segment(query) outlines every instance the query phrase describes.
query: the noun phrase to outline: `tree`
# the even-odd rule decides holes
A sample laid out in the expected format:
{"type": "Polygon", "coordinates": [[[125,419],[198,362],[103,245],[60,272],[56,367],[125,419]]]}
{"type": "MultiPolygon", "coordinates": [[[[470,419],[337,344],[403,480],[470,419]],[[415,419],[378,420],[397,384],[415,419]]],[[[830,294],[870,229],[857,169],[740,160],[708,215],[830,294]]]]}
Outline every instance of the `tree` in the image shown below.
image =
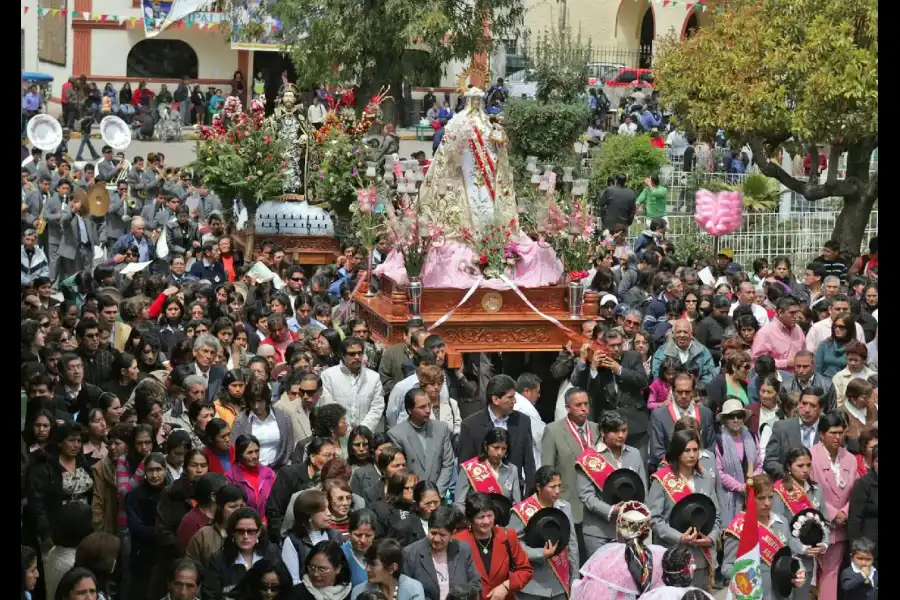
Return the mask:
{"type": "Polygon", "coordinates": [[[580,101],[580,96],[584,94],[588,71],[588,64],[591,59],[591,44],[589,39],[586,44],[582,42],[580,29],[574,36],[571,29],[566,22],[567,13],[563,11],[554,28],[544,30],[543,34],[539,37],[531,58],[534,65],[533,79],[537,82],[536,97],[540,102],[557,101],[568,103],[576,103],[580,101]]]}
{"type": "Polygon", "coordinates": [[[361,91],[357,96],[357,106],[363,106],[380,86],[390,83],[393,97],[399,98],[401,80],[412,75],[406,64],[417,49],[427,50],[426,65],[438,71],[452,59],[467,60],[477,53],[490,51],[494,40],[516,37],[523,23],[524,7],[522,0],[475,1],[441,0],[422,2],[415,0],[334,0],[324,3],[314,0],[279,0],[270,4],[269,11],[284,24],[280,36],[295,67],[299,85],[310,86],[325,83],[337,84],[358,83],[361,91]],[[489,22],[490,36],[486,34],[489,22]]]}
{"type": "Polygon", "coordinates": [[[760,171],[811,201],[834,197],[844,200],[833,234],[843,250],[856,255],[878,191],[877,171],[869,177],[870,156],[878,144],[878,85],[877,0],[730,0],[723,11],[689,40],[665,40],[655,66],[661,101],[700,132],[722,127],[730,137],[749,144],[760,171]],[[800,180],[783,170],[776,161],[779,150],[803,154],[805,145],[812,153],[812,165],[818,164],[819,149],[828,150],[830,159],[826,182],[800,180]],[[846,177],[838,180],[838,159],[844,151],[848,153],[846,177]]]}

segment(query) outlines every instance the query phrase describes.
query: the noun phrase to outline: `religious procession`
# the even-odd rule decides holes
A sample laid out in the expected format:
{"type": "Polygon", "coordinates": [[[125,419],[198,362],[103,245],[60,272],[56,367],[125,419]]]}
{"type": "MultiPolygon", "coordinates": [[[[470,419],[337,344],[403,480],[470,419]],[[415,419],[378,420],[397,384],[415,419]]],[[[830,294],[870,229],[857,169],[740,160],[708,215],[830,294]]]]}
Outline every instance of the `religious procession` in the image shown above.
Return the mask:
{"type": "MultiPolygon", "coordinates": [[[[528,60],[534,92],[493,72],[481,45],[470,47],[453,86],[421,86],[379,71],[380,54],[352,43],[364,68],[320,73],[345,43],[296,15],[307,0],[286,0],[266,17],[298,76],[236,73],[229,92],[194,100],[187,76],[170,102],[148,101],[149,130],[124,109],[96,112],[82,79],[69,78],[63,117],[54,116],[37,73],[23,74],[21,244],[21,598],[36,600],[867,600],[878,599],[878,351],[877,60],[877,8],[867,0],[852,0],[862,32],[847,32],[845,12],[816,21],[836,48],[855,43],[855,58],[821,52],[804,68],[734,34],[740,30],[806,53],[813,41],[787,37],[823,7],[801,0],[792,9],[754,0],[724,3],[682,34],[657,39],[649,75],[619,86],[627,65],[596,79],[589,43],[580,50],[563,23],[528,60]],[[841,60],[860,62],[862,92],[842,99],[839,114],[823,115],[816,84],[841,60]],[[768,85],[790,74],[787,102],[725,74],[754,59],[768,85]],[[73,128],[84,131],[75,159],[69,154],[73,128]],[[190,145],[188,162],[170,158],[183,145],[190,145]]],[[[497,12],[522,6],[506,0],[469,24],[485,44],[482,21],[494,23],[493,40],[515,27],[497,12]]],[[[260,17],[250,10],[231,34],[245,37],[260,17]]],[[[452,50],[466,38],[459,24],[452,41],[437,36],[452,50]]],[[[323,23],[347,18],[322,9],[323,23]]]]}

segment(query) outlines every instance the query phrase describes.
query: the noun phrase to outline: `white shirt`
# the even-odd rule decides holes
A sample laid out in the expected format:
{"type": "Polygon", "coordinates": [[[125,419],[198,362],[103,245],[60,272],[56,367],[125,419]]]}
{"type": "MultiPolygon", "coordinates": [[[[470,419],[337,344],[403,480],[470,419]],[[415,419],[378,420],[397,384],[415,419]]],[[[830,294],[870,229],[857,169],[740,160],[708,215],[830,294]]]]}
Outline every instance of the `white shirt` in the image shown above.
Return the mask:
{"type": "Polygon", "coordinates": [[[315,104],[310,105],[308,112],[308,118],[309,122],[314,124],[321,123],[325,121],[327,111],[324,106],[320,103],[318,106],[315,104]]]}
{"type": "MultiPolygon", "coordinates": [[[[868,579],[869,583],[868,584],[874,587],[874,577],[877,570],[873,564],[870,568],[870,573],[868,579]]],[[[855,562],[851,561],[851,567],[854,572],[858,574],[863,575],[864,579],[866,578],[862,571],[856,566],[855,562]]]]}
{"type": "MultiPolygon", "coordinates": [[[[755,303],[750,305],[752,310],[752,313],[761,327],[767,324],[769,320],[767,311],[761,306],[755,303]]],[[[741,303],[737,302],[732,304],[729,312],[729,316],[733,316],[734,311],[741,303]]]]}
{"type": "Polygon", "coordinates": [[[200,368],[199,364],[195,362],[195,370],[196,374],[204,378],[208,385],[209,379],[209,369],[205,372],[203,372],[200,368]]]}
{"type": "Polygon", "coordinates": [[[541,418],[535,406],[526,398],[517,392],[515,396],[515,403],[514,410],[523,414],[529,418],[531,422],[531,426],[535,459],[535,465],[541,465],[541,447],[542,439],[546,425],[541,418]]]}
{"type": "Polygon", "coordinates": [[[498,427],[505,430],[508,430],[508,423],[509,417],[508,415],[502,418],[496,417],[492,408],[488,408],[488,413],[492,423],[494,427],[498,427]]]}
{"type": "Polygon", "coordinates": [[[618,131],[618,135],[635,135],[637,131],[637,124],[633,123],[627,124],[629,123],[623,123],[619,126],[618,131]]]}
{"type": "Polygon", "coordinates": [[[270,466],[276,459],[281,436],[277,421],[275,417],[274,410],[270,409],[268,415],[265,420],[260,420],[256,413],[250,412],[249,421],[251,434],[257,438],[260,444],[259,453],[259,459],[260,463],[266,466],[270,466]]]}
{"type": "MultiPolygon", "coordinates": [[[[815,353],[820,344],[831,337],[832,319],[829,317],[812,325],[806,336],[806,349],[811,352],[815,353]]],[[[856,340],[864,340],[865,336],[860,324],[856,322],[856,340]]]]}

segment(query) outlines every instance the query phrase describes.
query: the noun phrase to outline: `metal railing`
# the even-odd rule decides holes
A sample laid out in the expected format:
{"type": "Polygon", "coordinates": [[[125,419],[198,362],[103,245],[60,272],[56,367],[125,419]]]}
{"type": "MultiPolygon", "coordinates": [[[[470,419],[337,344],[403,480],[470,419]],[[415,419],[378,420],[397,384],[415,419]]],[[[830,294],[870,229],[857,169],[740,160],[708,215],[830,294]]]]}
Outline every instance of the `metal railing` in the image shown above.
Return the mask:
{"type": "MultiPolygon", "coordinates": [[[[824,243],[831,239],[834,226],[839,213],[835,211],[797,212],[786,215],[778,213],[744,213],[741,226],[736,232],[720,237],[718,248],[731,248],[735,254],[735,261],[749,269],[756,258],[764,257],[770,260],[777,256],[785,255],[789,257],[796,271],[821,254],[824,243]]],[[[673,242],[677,252],[680,247],[685,249],[705,247],[705,251],[711,251],[714,242],[713,237],[702,231],[694,219],[693,214],[670,214],[668,220],[667,239],[673,242]]],[[[868,240],[878,233],[878,210],[873,210],[863,237],[860,251],[868,247],[868,240]]],[[[646,227],[646,217],[637,217],[630,230],[629,237],[636,238],[646,227]]]]}
{"type": "MultiPolygon", "coordinates": [[[[641,46],[632,49],[613,46],[591,47],[588,63],[588,78],[602,77],[606,79],[615,76],[621,67],[634,68],[652,68],[653,60],[653,46],[641,46]]],[[[508,76],[515,72],[528,68],[532,68],[531,57],[535,56],[534,45],[527,47],[519,48],[517,53],[506,53],[505,72],[504,76],[508,76]]]]}

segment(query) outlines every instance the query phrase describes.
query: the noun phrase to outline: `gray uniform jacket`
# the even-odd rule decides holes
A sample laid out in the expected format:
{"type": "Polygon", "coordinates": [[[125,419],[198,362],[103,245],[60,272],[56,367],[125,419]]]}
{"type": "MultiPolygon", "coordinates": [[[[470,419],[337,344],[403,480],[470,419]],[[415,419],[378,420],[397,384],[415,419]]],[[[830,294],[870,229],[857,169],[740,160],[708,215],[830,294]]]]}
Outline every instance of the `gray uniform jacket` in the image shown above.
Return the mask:
{"type": "Polygon", "coordinates": [[[425,423],[424,434],[427,449],[423,447],[422,440],[411,422],[407,420],[400,423],[388,431],[388,436],[402,449],[407,458],[407,468],[413,472],[422,480],[434,482],[443,496],[450,484],[453,471],[455,456],[453,450],[450,430],[445,422],[434,420],[430,420],[425,423]]]}
{"type": "MultiPolygon", "coordinates": [[[[601,492],[579,466],[577,470],[577,487],[578,497],[584,507],[583,533],[588,552],[591,556],[599,548],[605,544],[616,540],[616,524],[614,519],[610,520],[611,505],[607,504],[601,497],[601,492]]],[[[646,471],[639,451],[635,448],[625,445],[623,449],[620,467],[629,469],[638,473],[646,489],[647,483],[646,471]]],[[[599,445],[601,456],[612,464],[617,464],[611,452],[601,441],[599,445]]]]}
{"type": "MultiPolygon", "coordinates": [[[[549,424],[544,431],[541,454],[542,465],[551,465],[560,471],[563,484],[561,498],[570,504],[576,525],[583,522],[583,508],[578,491],[576,459],[582,452],[581,445],[569,429],[565,419],[561,419],[549,424]]],[[[586,425],[590,433],[592,441],[596,442],[600,436],[598,427],[596,423],[588,421],[586,425]]]]}
{"type": "MultiPolygon", "coordinates": [[[[518,470],[515,466],[503,461],[500,466],[498,480],[502,490],[502,495],[511,500],[513,505],[521,501],[521,488],[518,475],[518,470]]],[[[456,483],[454,495],[454,502],[460,509],[464,511],[466,499],[473,488],[471,486],[469,479],[464,470],[460,468],[456,483]]]]}
{"type": "Polygon", "coordinates": [[[103,159],[96,163],[96,171],[105,181],[110,182],[114,179],[117,173],[118,169],[115,163],[111,160],[103,159]]]}
{"type": "Polygon", "coordinates": [[[147,189],[148,181],[144,176],[145,171],[139,171],[136,167],[132,167],[127,176],[126,180],[130,188],[132,194],[137,197],[138,193],[144,193],[147,189]]]}
{"type": "Polygon", "coordinates": [[[106,238],[104,242],[112,241],[113,243],[129,231],[123,218],[123,212],[124,200],[119,194],[117,190],[110,193],[110,201],[108,210],[105,217],[106,227],[106,238]]]}
{"type": "MultiPolygon", "coordinates": [[[[48,237],[48,243],[51,248],[58,247],[62,240],[62,227],[61,223],[62,209],[62,202],[58,194],[53,194],[50,198],[46,200],[44,207],[44,216],[47,222],[46,230],[48,237]]],[[[51,251],[50,261],[54,259],[51,251]]]]}
{"type": "MultiPolygon", "coordinates": [[[[650,444],[649,448],[650,454],[649,464],[651,470],[655,470],[664,458],[673,435],[675,422],[669,410],[669,406],[664,405],[653,410],[650,415],[650,444]]],[[[700,436],[703,448],[713,448],[715,441],[715,434],[714,417],[709,408],[698,403],[694,404],[699,407],[701,432],[700,436]]],[[[681,415],[695,416],[693,410],[690,406],[687,410],[681,411],[681,415]]]]}
{"type": "MultiPolygon", "coordinates": [[[[62,209],[60,221],[62,232],[62,238],[58,250],[59,256],[70,260],[74,260],[77,254],[79,246],[79,228],[78,219],[75,214],[71,211],[69,202],[62,209]]],[[[83,218],[88,236],[88,242],[93,246],[99,245],[101,236],[105,231],[103,225],[98,226],[92,217],[88,216],[83,218]]],[[[90,252],[93,253],[92,247],[90,252]]]]}
{"type": "MultiPolygon", "coordinates": [[[[724,551],[723,555],[722,574],[726,579],[730,580],[733,574],[733,567],[736,557],[739,544],[739,538],[731,534],[723,534],[724,551]]],[[[776,594],[772,587],[771,574],[771,567],[764,562],[760,560],[760,571],[762,582],[762,598],[766,600],[784,600],[785,597],[776,594]]],[[[787,521],[772,511],[769,529],[778,536],[782,543],[788,545],[791,538],[787,521]]],[[[794,599],[794,593],[789,597],[794,599]]],[[[791,546],[792,553],[795,550],[791,546]]],[[[808,570],[808,577],[811,576],[808,570]]]]}
{"type": "MultiPolygon", "coordinates": [[[[651,481],[647,499],[647,503],[652,515],[652,521],[651,526],[655,541],[667,549],[681,542],[682,533],[671,527],[668,523],[674,504],[658,479],[654,477],[651,481]]],[[[706,469],[695,470],[694,479],[694,489],[696,493],[702,493],[712,499],[716,510],[716,519],[713,528],[707,536],[715,543],[721,533],[722,527],[719,514],[719,508],[714,479],[706,473],[706,469]]],[[[698,571],[711,568],[699,546],[690,546],[696,563],[698,571]]],[[[715,564],[715,545],[711,549],[713,561],[715,564]]]]}
{"type": "MultiPolygon", "coordinates": [[[[772,432],[765,449],[764,470],[774,481],[783,478],[783,462],[789,450],[802,445],[802,434],[799,416],[774,422],[772,432]]],[[[812,445],[817,444],[820,440],[820,435],[818,429],[818,423],[815,424],[812,445]]]]}
{"type": "MultiPolygon", "coordinates": [[[[810,594],[814,564],[814,558],[802,555],[805,549],[799,539],[790,536],[789,546],[791,550],[800,561],[807,573],[807,579],[803,586],[795,589],[792,595],[792,600],[808,600],[810,594]]],[[[821,486],[815,486],[806,491],[815,508],[820,511],[827,521],[830,517],[821,486]]],[[[793,515],[779,495],[775,492],[771,511],[784,519],[788,532],[793,515]]],[[[824,543],[827,547],[829,543],[830,529],[826,527],[824,543]]]]}
{"type": "Polygon", "coordinates": [[[211,212],[215,211],[221,213],[223,209],[222,201],[218,196],[211,192],[209,192],[206,196],[200,195],[200,200],[198,207],[199,221],[202,223],[207,223],[211,212]]]}
{"type": "Polygon", "coordinates": [[[160,208],[153,201],[148,201],[142,209],[141,216],[144,220],[147,228],[155,230],[164,228],[170,221],[174,219],[174,215],[164,203],[160,208]]]}
{"type": "MultiPolygon", "coordinates": [[[[425,538],[406,547],[403,553],[404,558],[402,568],[402,574],[417,580],[423,585],[425,595],[428,600],[440,600],[440,588],[428,538],[425,538]]],[[[472,585],[481,591],[481,577],[475,567],[472,557],[470,545],[451,538],[447,547],[447,558],[450,589],[464,585],[472,585]]]]}
{"type": "Polygon", "coordinates": [[[24,222],[29,226],[33,226],[35,220],[39,217],[42,206],[52,197],[49,191],[47,194],[47,198],[43,198],[40,190],[33,190],[26,195],[25,202],[29,210],[23,215],[24,222]]]}
{"type": "MultiPolygon", "coordinates": [[[[522,547],[529,559],[534,570],[532,578],[523,589],[521,593],[542,597],[552,598],[566,593],[564,589],[549,563],[543,556],[543,548],[534,548],[525,544],[524,539],[525,525],[517,514],[513,512],[510,519],[509,528],[514,530],[521,543],[522,547]]],[[[578,577],[580,565],[577,540],[570,503],[558,499],[554,504],[555,508],[562,510],[569,519],[570,527],[570,534],[568,544],[570,570],[569,575],[569,584],[578,577]]]]}

